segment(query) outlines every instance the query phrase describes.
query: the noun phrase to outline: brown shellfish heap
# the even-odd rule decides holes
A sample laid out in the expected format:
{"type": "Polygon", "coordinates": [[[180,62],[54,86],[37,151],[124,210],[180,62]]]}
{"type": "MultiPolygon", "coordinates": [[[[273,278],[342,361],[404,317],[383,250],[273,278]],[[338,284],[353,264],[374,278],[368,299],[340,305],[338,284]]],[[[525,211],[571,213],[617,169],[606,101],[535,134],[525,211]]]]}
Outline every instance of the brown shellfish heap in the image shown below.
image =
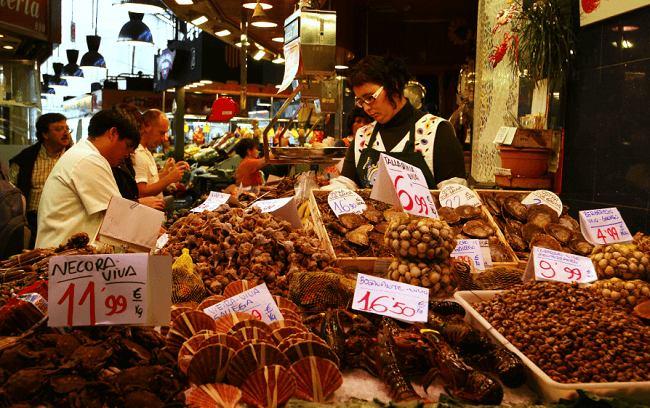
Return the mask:
{"type": "Polygon", "coordinates": [[[330,207],[328,201],[329,191],[314,191],[313,194],[321,215],[323,224],[326,229],[334,251],[337,257],[391,257],[391,252],[383,245],[383,235],[388,225],[390,218],[395,210],[388,204],[369,198],[371,190],[357,190],[356,193],[360,195],[365,201],[367,208],[362,214],[348,213],[337,217],[330,207]]]}
{"type": "Polygon", "coordinates": [[[454,278],[454,263],[450,256],[457,245],[451,227],[443,221],[402,213],[392,218],[384,237],[384,241],[387,247],[391,249],[396,257],[388,268],[386,278],[414,285],[430,288],[430,297],[444,297],[450,294],[457,285],[454,278]]]}
{"type": "Polygon", "coordinates": [[[597,245],[593,250],[590,256],[597,272],[599,279],[606,279],[616,277],[625,280],[648,280],[650,257],[643,252],[638,250],[635,246],[622,245],[617,243],[603,247],[597,245]]]}
{"type": "Polygon", "coordinates": [[[528,259],[531,249],[535,246],[585,256],[590,254],[594,246],[587,241],[581,233],[579,223],[565,212],[559,217],[556,211],[544,204],[536,204],[528,206],[520,203],[528,194],[494,193],[479,192],[480,197],[503,233],[508,243],[515,252],[518,258],[524,261],[528,259]]]}
{"type": "Polygon", "coordinates": [[[639,279],[629,280],[623,280],[615,277],[610,279],[600,279],[592,283],[590,289],[595,293],[605,298],[609,298],[622,306],[633,307],[643,302],[650,300],[650,283],[639,279]]]}
{"type": "Polygon", "coordinates": [[[279,219],[268,213],[261,213],[258,207],[243,209],[222,205],[215,212],[206,211],[202,213],[192,214],[178,220],[168,232],[169,240],[159,253],[180,257],[182,248],[188,248],[194,263],[194,270],[200,274],[206,287],[211,294],[221,294],[228,284],[238,280],[245,279],[257,284],[266,283],[272,294],[286,294],[288,284],[286,276],[291,272],[306,270],[312,271],[319,270],[335,272],[334,262],[317,237],[300,229],[294,231],[289,222],[279,219]]]}

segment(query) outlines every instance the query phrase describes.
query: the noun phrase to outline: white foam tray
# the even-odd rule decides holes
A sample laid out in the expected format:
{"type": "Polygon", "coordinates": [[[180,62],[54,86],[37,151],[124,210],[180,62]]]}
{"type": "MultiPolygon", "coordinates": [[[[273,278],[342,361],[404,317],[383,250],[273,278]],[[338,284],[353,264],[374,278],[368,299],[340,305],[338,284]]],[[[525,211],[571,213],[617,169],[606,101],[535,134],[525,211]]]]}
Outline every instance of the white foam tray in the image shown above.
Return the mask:
{"type": "Polygon", "coordinates": [[[472,303],[490,300],[501,291],[459,291],[454,294],[454,298],[464,307],[467,312],[465,319],[469,324],[485,332],[496,342],[504,346],[521,357],[526,367],[528,376],[528,384],[540,397],[546,403],[555,403],[560,399],[573,400],[578,398],[576,390],[580,389],[597,395],[609,397],[623,397],[634,401],[647,403],[650,399],[650,382],[620,382],[598,383],[584,383],[566,384],[557,382],[553,380],[507,340],[486,320],[473,308],[472,303]]]}

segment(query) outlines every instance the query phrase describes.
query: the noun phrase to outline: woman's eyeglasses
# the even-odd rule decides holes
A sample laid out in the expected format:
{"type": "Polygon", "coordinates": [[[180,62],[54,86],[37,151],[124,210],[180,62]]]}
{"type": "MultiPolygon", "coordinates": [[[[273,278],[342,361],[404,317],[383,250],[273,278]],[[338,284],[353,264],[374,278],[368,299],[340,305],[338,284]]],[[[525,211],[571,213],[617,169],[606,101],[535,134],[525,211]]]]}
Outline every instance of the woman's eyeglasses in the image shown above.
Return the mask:
{"type": "Polygon", "coordinates": [[[378,97],[383,89],[382,85],[375,93],[365,99],[355,98],[355,103],[357,107],[363,108],[363,104],[369,105],[373,103],[378,97]]]}

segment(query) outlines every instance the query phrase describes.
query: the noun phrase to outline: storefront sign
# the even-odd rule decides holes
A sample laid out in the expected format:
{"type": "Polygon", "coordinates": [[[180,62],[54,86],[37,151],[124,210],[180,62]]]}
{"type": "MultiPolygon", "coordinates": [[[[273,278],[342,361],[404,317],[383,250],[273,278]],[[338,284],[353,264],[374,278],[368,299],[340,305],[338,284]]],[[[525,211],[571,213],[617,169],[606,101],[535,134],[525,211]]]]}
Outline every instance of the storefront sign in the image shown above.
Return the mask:
{"type": "Polygon", "coordinates": [[[357,278],[357,282],[353,300],[352,309],[392,317],[397,319],[411,321],[426,322],[428,318],[429,289],[358,273],[357,278]]]}
{"type": "Polygon", "coordinates": [[[260,320],[270,324],[275,321],[282,320],[283,317],[265,283],[237,295],[231,297],[204,310],[205,313],[215,319],[215,320],[224,315],[234,312],[239,312],[251,314],[260,320]]]}
{"type": "Polygon", "coordinates": [[[475,207],[482,205],[481,201],[473,191],[462,185],[456,184],[452,184],[441,189],[439,196],[439,202],[441,206],[456,208],[463,205],[469,205],[475,207]]]}
{"type": "Polygon", "coordinates": [[[485,270],[486,268],[483,257],[481,245],[478,239],[469,239],[467,240],[458,240],[457,245],[451,255],[451,257],[455,258],[470,265],[479,270],[485,270]]]}
{"type": "Polygon", "coordinates": [[[67,256],[51,257],[49,261],[49,316],[48,325],[52,327],[74,326],[113,325],[117,324],[168,325],[171,317],[171,256],[151,256],[147,254],[111,254],[105,255],[67,256]]]}
{"type": "Polygon", "coordinates": [[[581,211],[579,213],[581,231],[587,241],[595,245],[606,245],[619,242],[630,242],[633,238],[628,229],[617,208],[613,207],[604,209],[581,211]]]}
{"type": "Polygon", "coordinates": [[[538,204],[544,204],[550,207],[558,213],[558,217],[562,215],[563,205],[560,198],[554,193],[550,191],[546,190],[536,190],[531,193],[526,197],[522,200],[522,204],[524,204],[528,206],[538,204]]]}
{"type": "Polygon", "coordinates": [[[347,213],[353,213],[362,214],[367,208],[367,207],[363,199],[356,193],[347,189],[336,189],[329,193],[328,198],[328,203],[337,217],[342,214],[347,213]]]}
{"type": "Polygon", "coordinates": [[[388,203],[396,206],[411,214],[432,218],[439,219],[435,205],[422,170],[407,163],[386,155],[380,154],[378,171],[375,179],[371,193],[370,198],[388,203]],[[390,185],[393,188],[385,188],[390,185]]]}
{"type": "Polygon", "coordinates": [[[26,32],[31,37],[44,40],[48,40],[48,30],[49,0],[0,0],[0,23],[14,27],[26,32]]]}
{"type": "Polygon", "coordinates": [[[574,282],[583,283],[588,283],[596,281],[598,279],[596,271],[590,258],[585,257],[539,247],[533,247],[523,278],[524,282],[529,280],[546,281],[556,281],[568,283],[574,282]]]}

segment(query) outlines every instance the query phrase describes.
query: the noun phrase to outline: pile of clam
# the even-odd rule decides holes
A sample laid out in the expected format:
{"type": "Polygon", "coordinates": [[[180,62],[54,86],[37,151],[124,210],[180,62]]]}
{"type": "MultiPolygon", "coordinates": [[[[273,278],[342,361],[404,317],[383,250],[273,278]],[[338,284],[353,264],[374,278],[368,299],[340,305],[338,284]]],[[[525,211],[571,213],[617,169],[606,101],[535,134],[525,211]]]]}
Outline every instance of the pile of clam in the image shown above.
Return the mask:
{"type": "Polygon", "coordinates": [[[430,288],[430,297],[443,298],[451,294],[456,287],[454,275],[454,265],[451,257],[441,262],[417,262],[402,258],[397,258],[393,260],[388,269],[387,275],[389,279],[421,287],[430,288]]]}
{"type": "Polygon", "coordinates": [[[617,243],[605,247],[599,246],[595,247],[590,256],[597,272],[599,279],[606,279],[615,277],[626,280],[640,279],[641,280],[647,280],[648,276],[648,268],[650,261],[650,257],[638,250],[633,246],[622,245],[617,243]]]}
{"type": "MultiPolygon", "coordinates": [[[[321,403],[328,401],[342,383],[338,357],[321,338],[311,333],[301,322],[300,309],[290,301],[281,297],[274,297],[283,318],[268,324],[247,313],[231,312],[214,319],[202,311],[221,299],[207,299],[198,305],[183,304],[172,307],[172,324],[166,331],[167,347],[171,353],[178,356],[178,366],[194,386],[187,393],[187,403],[191,406],[236,406],[240,399],[256,407],[273,408],[284,405],[292,397],[321,403]]],[[[236,294],[231,285],[225,289],[236,294]]],[[[246,290],[246,285],[240,285],[239,290],[246,290]]]]}
{"type": "Polygon", "coordinates": [[[544,204],[537,204],[526,206],[520,202],[527,194],[497,193],[490,193],[480,192],[480,196],[510,245],[520,260],[527,260],[531,250],[534,246],[585,256],[591,254],[594,246],[586,241],[580,230],[579,222],[564,212],[560,217],[556,211],[544,204]]]}
{"type": "Polygon", "coordinates": [[[600,279],[592,284],[590,287],[591,290],[602,297],[611,299],[621,306],[634,306],[646,300],[650,299],[650,284],[645,281],[637,279],[631,280],[623,280],[615,277],[610,279],[600,279]]]}
{"type": "Polygon", "coordinates": [[[187,248],[194,263],[194,270],[200,274],[206,287],[211,294],[220,294],[229,283],[244,279],[260,284],[265,282],[272,293],[286,295],[288,287],[287,276],[291,272],[308,270],[313,271],[317,270],[334,271],[335,260],[328,253],[317,237],[301,229],[295,230],[288,221],[281,220],[268,213],[261,213],[258,207],[243,209],[222,205],[213,212],[193,213],[177,221],[168,231],[169,240],[159,253],[180,257],[183,248],[187,248]]]}

